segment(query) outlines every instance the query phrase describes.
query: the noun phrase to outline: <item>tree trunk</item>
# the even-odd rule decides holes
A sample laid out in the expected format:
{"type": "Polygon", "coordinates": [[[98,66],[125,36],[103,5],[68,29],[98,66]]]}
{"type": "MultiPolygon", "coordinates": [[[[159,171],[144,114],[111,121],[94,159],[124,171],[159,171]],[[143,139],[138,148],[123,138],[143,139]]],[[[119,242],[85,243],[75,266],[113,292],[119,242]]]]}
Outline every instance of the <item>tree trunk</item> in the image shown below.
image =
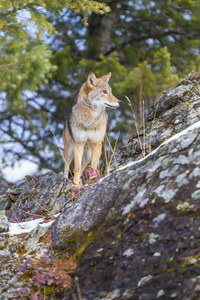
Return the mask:
{"type": "Polygon", "coordinates": [[[87,55],[88,59],[96,59],[98,58],[100,54],[104,54],[108,50],[108,46],[109,44],[112,40],[112,34],[114,31],[117,12],[117,5],[116,1],[110,0],[112,1],[103,1],[105,2],[110,6],[111,10],[108,14],[104,15],[100,15],[92,14],[89,21],[88,32],[88,37],[87,41],[88,47],[87,55]]]}

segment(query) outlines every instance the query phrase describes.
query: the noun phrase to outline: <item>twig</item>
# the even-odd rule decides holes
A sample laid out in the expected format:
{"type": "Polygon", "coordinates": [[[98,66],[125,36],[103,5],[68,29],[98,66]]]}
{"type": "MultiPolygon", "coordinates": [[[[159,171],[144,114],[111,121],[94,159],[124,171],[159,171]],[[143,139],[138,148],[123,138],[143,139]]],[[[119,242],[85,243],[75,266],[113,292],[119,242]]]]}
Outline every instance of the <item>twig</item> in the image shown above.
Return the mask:
{"type": "Polygon", "coordinates": [[[49,212],[51,211],[46,208],[42,206],[34,199],[33,200],[34,202],[40,206],[40,208],[41,208],[45,211],[49,213],[51,213],[49,212]]]}
{"type": "Polygon", "coordinates": [[[142,120],[143,124],[143,134],[144,138],[143,139],[143,145],[144,149],[143,147],[144,155],[146,153],[145,150],[145,127],[144,114],[144,99],[143,101],[143,122],[142,120]]]}
{"type": "Polygon", "coordinates": [[[118,168],[117,165],[115,153],[115,151],[119,137],[120,133],[119,131],[118,134],[117,138],[115,142],[114,148],[112,148],[112,147],[107,135],[106,134],[106,139],[111,150],[112,154],[111,158],[110,158],[108,166],[110,170],[110,165],[113,157],[114,157],[116,169],[118,168]]]}
{"type": "Polygon", "coordinates": [[[179,100],[181,104],[187,106],[188,108],[196,113],[198,117],[200,117],[200,113],[197,112],[194,108],[189,105],[190,104],[186,102],[184,103],[179,100]]]}
{"type": "Polygon", "coordinates": [[[76,275],[75,280],[78,293],[79,300],[82,300],[81,292],[80,287],[78,280],[78,278],[76,275]]]}
{"type": "Polygon", "coordinates": [[[21,299],[25,300],[25,299],[21,293],[20,290],[18,291],[21,298],[21,299]]]}
{"type": "Polygon", "coordinates": [[[14,65],[19,64],[19,62],[15,62],[15,63],[6,64],[4,65],[0,65],[0,69],[6,68],[14,65]]]}
{"type": "MultiPolygon", "coordinates": [[[[106,146],[107,146],[105,140],[104,141],[104,153],[106,161],[106,166],[107,172],[109,175],[109,168],[107,155],[106,146]]],[[[103,172],[102,171],[102,173],[103,173],[103,172]]]]}
{"type": "Polygon", "coordinates": [[[43,218],[43,217],[44,216],[40,215],[33,213],[28,212],[22,209],[22,212],[26,214],[38,217],[43,218]]]}
{"type": "MultiPolygon", "coordinates": [[[[150,146],[151,148],[151,144],[152,134],[153,128],[156,116],[157,109],[158,107],[158,103],[157,103],[154,115],[151,127],[150,134],[150,146]]],[[[150,149],[149,149],[150,151],[152,150],[150,149]]]]}
{"type": "Polygon", "coordinates": [[[139,136],[139,132],[137,124],[136,118],[132,104],[129,98],[125,95],[126,98],[128,102],[128,104],[131,108],[132,113],[134,121],[134,122],[136,129],[139,142],[141,150],[143,157],[145,157],[145,152],[143,152],[143,149],[140,137],[139,136]]]}

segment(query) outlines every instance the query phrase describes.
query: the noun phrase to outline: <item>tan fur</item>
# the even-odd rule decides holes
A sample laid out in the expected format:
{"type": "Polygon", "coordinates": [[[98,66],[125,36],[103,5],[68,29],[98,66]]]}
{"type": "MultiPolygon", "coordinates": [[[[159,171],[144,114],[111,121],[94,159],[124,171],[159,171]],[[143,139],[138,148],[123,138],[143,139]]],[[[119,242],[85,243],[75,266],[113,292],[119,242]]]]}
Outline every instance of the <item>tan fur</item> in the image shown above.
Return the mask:
{"type": "Polygon", "coordinates": [[[74,164],[74,171],[73,183],[78,186],[80,182],[81,173],[90,161],[92,169],[97,169],[97,168],[101,154],[102,142],[106,133],[107,119],[106,107],[118,108],[120,101],[112,95],[111,89],[108,82],[112,73],[107,73],[109,74],[97,79],[94,73],[90,73],[86,81],[80,89],[77,96],[74,101],[71,112],[65,124],[65,128],[63,134],[65,163],[64,176],[68,177],[69,172],[72,172],[70,167],[73,160],[74,164]]]}

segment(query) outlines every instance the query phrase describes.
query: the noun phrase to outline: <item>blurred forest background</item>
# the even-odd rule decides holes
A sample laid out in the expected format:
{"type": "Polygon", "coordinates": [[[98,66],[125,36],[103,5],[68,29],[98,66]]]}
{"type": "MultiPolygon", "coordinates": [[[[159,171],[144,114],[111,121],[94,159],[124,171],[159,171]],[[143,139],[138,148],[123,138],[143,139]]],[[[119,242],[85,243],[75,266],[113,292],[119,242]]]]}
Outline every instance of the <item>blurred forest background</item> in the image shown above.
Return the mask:
{"type": "Polygon", "coordinates": [[[97,76],[101,76],[111,71],[112,75],[110,83],[114,95],[123,101],[119,110],[109,111],[109,136],[113,144],[120,130],[120,135],[118,147],[127,141],[135,130],[131,110],[124,95],[131,99],[138,120],[138,124],[142,124],[142,105],[143,99],[146,114],[154,101],[163,91],[176,84],[179,80],[190,72],[200,69],[200,1],[190,0],[159,0],[155,1],[139,0],[129,1],[107,0],[103,1],[81,0],[0,0],[0,146],[0,155],[1,173],[7,165],[14,166],[16,162],[27,160],[38,164],[38,170],[45,168],[58,172],[63,169],[63,161],[51,130],[52,128],[62,149],[62,134],[65,118],[69,110],[73,98],[79,87],[86,79],[89,72],[94,72],[97,76]]]}

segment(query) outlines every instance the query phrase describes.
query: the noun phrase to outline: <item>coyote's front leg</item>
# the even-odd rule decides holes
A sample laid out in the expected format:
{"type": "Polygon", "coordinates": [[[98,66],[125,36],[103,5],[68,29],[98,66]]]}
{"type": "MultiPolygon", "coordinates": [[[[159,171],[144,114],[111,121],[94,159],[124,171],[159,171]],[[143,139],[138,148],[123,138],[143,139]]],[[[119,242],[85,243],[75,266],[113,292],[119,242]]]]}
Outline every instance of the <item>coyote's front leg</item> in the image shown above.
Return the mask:
{"type": "Polygon", "coordinates": [[[74,143],[74,176],[73,181],[74,185],[79,186],[80,184],[80,180],[82,168],[82,160],[84,148],[84,143],[74,143]]]}

